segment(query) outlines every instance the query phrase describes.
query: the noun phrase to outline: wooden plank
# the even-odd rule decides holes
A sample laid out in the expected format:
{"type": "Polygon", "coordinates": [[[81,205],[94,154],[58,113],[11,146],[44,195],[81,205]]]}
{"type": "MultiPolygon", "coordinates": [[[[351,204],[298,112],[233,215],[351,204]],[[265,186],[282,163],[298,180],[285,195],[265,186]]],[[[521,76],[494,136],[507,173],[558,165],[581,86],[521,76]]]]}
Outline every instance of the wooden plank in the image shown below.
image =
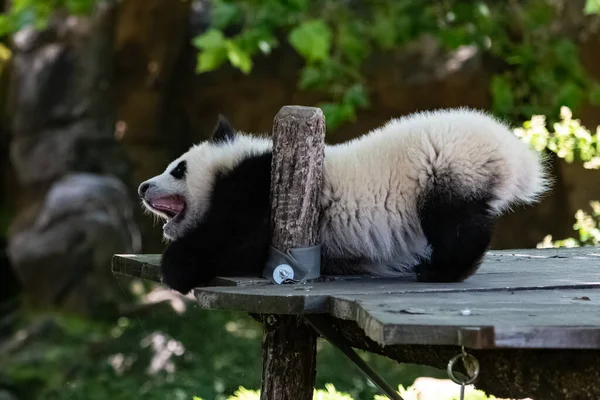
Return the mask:
{"type": "MultiPolygon", "coordinates": [[[[548,273],[513,272],[490,274],[478,274],[463,282],[455,283],[426,283],[416,282],[414,278],[396,279],[381,279],[366,281],[344,281],[315,283],[303,285],[269,285],[257,287],[250,286],[242,288],[226,287],[208,287],[195,289],[194,294],[202,308],[234,310],[261,313],[275,313],[326,312],[329,296],[350,295],[356,296],[372,294],[395,295],[414,293],[490,292],[501,291],[543,290],[573,288],[600,288],[600,268],[595,264],[584,266],[564,261],[560,269],[569,273],[558,272],[552,275],[550,267],[548,273]]],[[[522,271],[527,271],[528,265],[522,265],[522,271]]]]}
{"type": "Polygon", "coordinates": [[[600,349],[600,288],[596,289],[542,290],[515,292],[458,292],[432,295],[428,293],[395,295],[332,296],[329,301],[329,313],[336,318],[355,321],[364,331],[367,336],[382,346],[419,344],[426,345],[461,345],[478,348],[541,348],[600,349]]]}
{"type": "MultiPolygon", "coordinates": [[[[161,254],[115,254],[112,259],[112,273],[136,278],[140,278],[158,283],[162,282],[160,271],[160,264],[161,254]]],[[[262,278],[244,277],[237,277],[233,278],[227,277],[217,277],[211,282],[211,286],[237,286],[241,287],[269,285],[271,283],[266,279],[262,278]]]]}
{"type": "MultiPolygon", "coordinates": [[[[587,271],[600,269],[600,248],[590,247],[567,249],[535,249],[491,251],[486,254],[483,264],[475,276],[504,273],[513,274],[529,273],[534,274],[562,276],[568,271],[568,275],[572,275],[587,271]]],[[[113,272],[119,274],[142,278],[160,282],[160,254],[139,254],[137,255],[114,255],[113,260],[113,272]]],[[[253,278],[219,277],[210,286],[239,286],[264,285],[269,283],[267,280],[259,277],[253,278]]],[[[322,276],[320,281],[377,281],[378,278],[363,276],[322,276]]],[[[413,274],[409,274],[406,279],[411,279],[413,274]]]]}
{"type": "MultiPolygon", "coordinates": [[[[536,349],[494,348],[492,349],[467,349],[479,360],[481,373],[476,383],[477,387],[491,395],[504,399],[517,399],[530,398],[540,400],[593,400],[600,399],[600,362],[600,350],[546,349],[536,349]]],[[[399,345],[381,346],[369,338],[364,336],[364,332],[355,322],[329,317],[330,322],[338,332],[342,334],[352,347],[379,354],[401,363],[428,365],[440,369],[445,369],[449,360],[460,352],[460,348],[456,346],[422,345],[399,345]]]]}
{"type": "Polygon", "coordinates": [[[497,257],[503,258],[504,260],[509,261],[514,258],[520,259],[527,258],[566,258],[581,257],[600,258],[600,248],[591,246],[584,246],[586,247],[570,248],[521,249],[491,250],[487,252],[486,259],[493,259],[497,257]]]}
{"type": "Polygon", "coordinates": [[[251,287],[271,285],[271,282],[268,280],[263,278],[243,277],[238,278],[222,277],[216,277],[209,285],[217,287],[222,286],[226,286],[247,287],[251,287]]]}
{"type": "Polygon", "coordinates": [[[148,254],[133,254],[129,255],[125,254],[117,254],[112,257],[112,270],[113,274],[118,274],[136,278],[140,278],[156,282],[162,282],[159,265],[160,263],[160,255],[148,254]]]}

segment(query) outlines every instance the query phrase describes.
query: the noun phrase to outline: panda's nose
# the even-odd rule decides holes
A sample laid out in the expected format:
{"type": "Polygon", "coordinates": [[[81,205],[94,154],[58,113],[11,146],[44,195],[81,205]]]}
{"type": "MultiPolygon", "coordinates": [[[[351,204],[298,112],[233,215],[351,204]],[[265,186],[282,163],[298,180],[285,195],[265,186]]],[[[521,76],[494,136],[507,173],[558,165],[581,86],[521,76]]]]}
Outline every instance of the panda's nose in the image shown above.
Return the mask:
{"type": "Polygon", "coordinates": [[[138,191],[139,196],[142,198],[146,195],[145,194],[150,187],[152,185],[148,182],[144,182],[139,186],[138,191]]]}

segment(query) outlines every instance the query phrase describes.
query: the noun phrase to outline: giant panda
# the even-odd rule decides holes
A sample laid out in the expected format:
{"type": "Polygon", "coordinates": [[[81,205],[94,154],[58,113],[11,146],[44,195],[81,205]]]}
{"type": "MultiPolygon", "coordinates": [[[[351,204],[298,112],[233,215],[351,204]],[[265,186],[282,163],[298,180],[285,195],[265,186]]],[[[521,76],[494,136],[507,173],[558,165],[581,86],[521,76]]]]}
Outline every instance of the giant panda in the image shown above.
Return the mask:
{"type": "MultiPolygon", "coordinates": [[[[420,112],[391,120],[353,140],[325,147],[324,176],[321,197],[322,274],[363,274],[390,277],[414,273],[419,282],[459,282],[475,273],[491,241],[495,220],[514,206],[534,204],[548,191],[549,181],[544,159],[513,134],[507,125],[485,112],[466,108],[420,112]]],[[[272,139],[238,132],[225,117],[221,116],[210,139],[196,145],[169,165],[163,173],[142,183],[137,190],[146,209],[164,219],[163,236],[169,243],[164,252],[161,263],[163,282],[171,288],[185,294],[195,287],[205,285],[215,276],[260,276],[266,261],[270,244],[270,175],[272,152],[272,139]]]]}

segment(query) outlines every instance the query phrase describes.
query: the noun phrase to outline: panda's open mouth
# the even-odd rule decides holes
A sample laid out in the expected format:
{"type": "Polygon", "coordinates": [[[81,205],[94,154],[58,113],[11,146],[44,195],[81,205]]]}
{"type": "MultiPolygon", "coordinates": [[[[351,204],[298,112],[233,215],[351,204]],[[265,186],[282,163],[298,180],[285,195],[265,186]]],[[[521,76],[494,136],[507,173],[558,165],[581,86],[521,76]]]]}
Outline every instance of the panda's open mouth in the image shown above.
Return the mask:
{"type": "Polygon", "coordinates": [[[186,206],[185,200],[180,196],[168,196],[154,199],[150,201],[147,200],[145,201],[150,208],[155,211],[159,214],[163,215],[170,220],[182,215],[184,213],[186,206]]]}

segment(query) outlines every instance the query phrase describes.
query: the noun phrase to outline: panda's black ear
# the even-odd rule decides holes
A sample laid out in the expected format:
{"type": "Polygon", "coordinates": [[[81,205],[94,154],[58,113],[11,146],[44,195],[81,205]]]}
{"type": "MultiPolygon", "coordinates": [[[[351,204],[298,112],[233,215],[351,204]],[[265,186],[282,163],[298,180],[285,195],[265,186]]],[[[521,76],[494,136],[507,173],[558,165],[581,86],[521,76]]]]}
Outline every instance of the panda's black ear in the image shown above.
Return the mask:
{"type": "Polygon", "coordinates": [[[215,127],[211,138],[211,142],[218,143],[230,141],[234,140],[235,136],[235,130],[229,121],[223,115],[219,114],[217,123],[215,127]]]}

